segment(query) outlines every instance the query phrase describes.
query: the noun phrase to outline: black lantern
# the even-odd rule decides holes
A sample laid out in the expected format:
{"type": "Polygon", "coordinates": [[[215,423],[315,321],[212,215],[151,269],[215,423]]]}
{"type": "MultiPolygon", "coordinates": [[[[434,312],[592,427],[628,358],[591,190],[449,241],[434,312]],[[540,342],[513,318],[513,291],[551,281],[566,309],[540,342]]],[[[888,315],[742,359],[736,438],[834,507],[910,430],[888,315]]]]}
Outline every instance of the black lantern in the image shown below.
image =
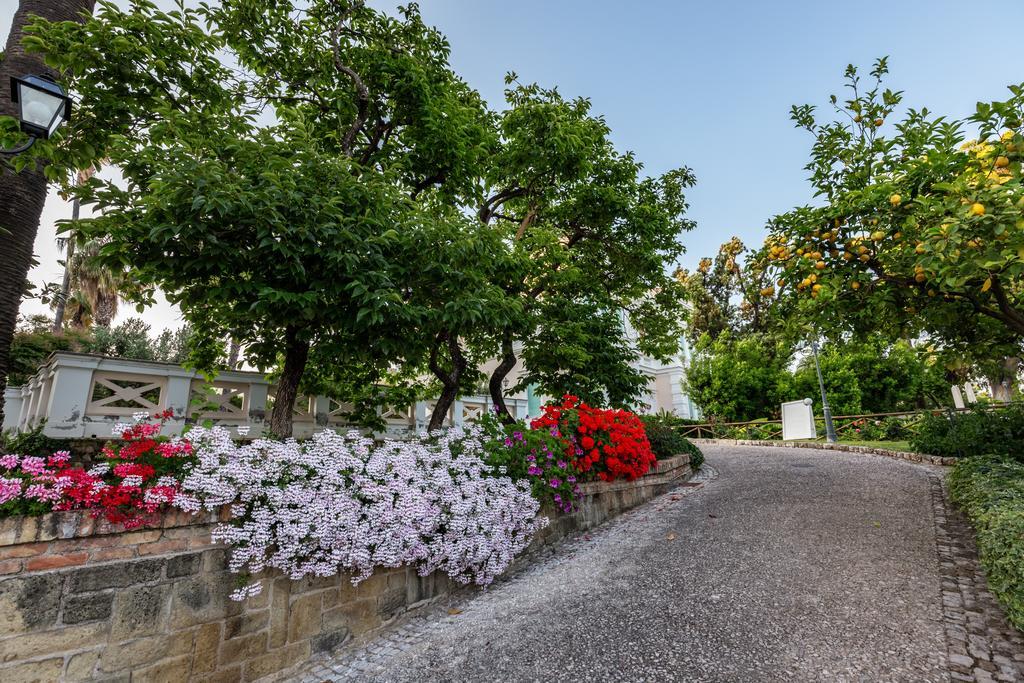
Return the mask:
{"type": "Polygon", "coordinates": [[[69,119],[71,112],[71,101],[62,87],[46,76],[29,75],[11,78],[11,100],[18,104],[18,116],[22,131],[34,138],[46,139],[56,131],[59,126],[69,119]]]}

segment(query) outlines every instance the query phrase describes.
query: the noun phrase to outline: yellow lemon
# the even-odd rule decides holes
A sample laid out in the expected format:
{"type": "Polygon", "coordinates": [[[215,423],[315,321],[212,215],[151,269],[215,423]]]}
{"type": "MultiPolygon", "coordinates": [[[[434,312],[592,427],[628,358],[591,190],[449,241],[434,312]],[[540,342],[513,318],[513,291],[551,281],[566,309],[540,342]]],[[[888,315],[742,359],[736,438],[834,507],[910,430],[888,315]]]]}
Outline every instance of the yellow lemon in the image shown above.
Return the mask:
{"type": "Polygon", "coordinates": [[[980,203],[975,202],[971,205],[970,210],[971,215],[979,216],[983,216],[985,213],[985,207],[980,203]]]}

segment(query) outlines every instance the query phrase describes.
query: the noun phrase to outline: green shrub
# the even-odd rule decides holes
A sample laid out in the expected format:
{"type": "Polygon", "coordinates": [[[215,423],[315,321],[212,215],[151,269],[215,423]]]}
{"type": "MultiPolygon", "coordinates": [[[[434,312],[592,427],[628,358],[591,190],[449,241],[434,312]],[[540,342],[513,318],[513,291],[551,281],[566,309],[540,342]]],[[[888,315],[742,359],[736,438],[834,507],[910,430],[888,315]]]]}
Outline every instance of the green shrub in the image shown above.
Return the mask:
{"type": "Polygon", "coordinates": [[[31,430],[19,433],[8,432],[0,435],[0,453],[11,453],[19,455],[27,455],[45,458],[60,450],[70,450],[66,442],[48,437],[43,434],[43,425],[41,424],[31,430]]]}
{"type": "Polygon", "coordinates": [[[689,453],[690,457],[690,466],[693,471],[699,470],[705,459],[701,450],[694,444],[684,438],[687,447],[685,452],[689,453]]]}
{"type": "Polygon", "coordinates": [[[884,432],[881,422],[866,418],[862,418],[854,422],[849,428],[842,431],[841,439],[850,440],[874,441],[881,440],[884,436],[884,432]]]}
{"type": "Polygon", "coordinates": [[[980,557],[990,588],[1006,608],[1009,620],[1019,629],[1024,629],[1024,463],[1004,456],[987,455],[962,459],[954,466],[948,480],[951,498],[969,517],[976,530],[980,557]]]}
{"type": "Polygon", "coordinates": [[[904,420],[894,417],[887,417],[882,420],[881,428],[883,435],[883,439],[889,441],[898,441],[905,440],[910,436],[910,432],[904,420]]]}
{"type": "Polygon", "coordinates": [[[704,460],[703,453],[683,435],[680,430],[690,422],[669,413],[663,412],[658,414],[641,416],[648,439],[657,459],[661,460],[688,453],[690,457],[690,466],[695,471],[700,467],[704,460]]]}
{"type": "Polygon", "coordinates": [[[994,410],[980,410],[951,414],[929,414],[924,417],[910,443],[917,452],[941,457],[961,457],[984,454],[991,454],[1009,456],[1024,462],[1024,406],[1015,406],[1007,408],[994,410]]]}
{"type": "Polygon", "coordinates": [[[649,415],[641,417],[648,440],[657,459],[662,460],[670,458],[685,452],[688,441],[677,430],[661,421],[658,417],[649,415]]]}

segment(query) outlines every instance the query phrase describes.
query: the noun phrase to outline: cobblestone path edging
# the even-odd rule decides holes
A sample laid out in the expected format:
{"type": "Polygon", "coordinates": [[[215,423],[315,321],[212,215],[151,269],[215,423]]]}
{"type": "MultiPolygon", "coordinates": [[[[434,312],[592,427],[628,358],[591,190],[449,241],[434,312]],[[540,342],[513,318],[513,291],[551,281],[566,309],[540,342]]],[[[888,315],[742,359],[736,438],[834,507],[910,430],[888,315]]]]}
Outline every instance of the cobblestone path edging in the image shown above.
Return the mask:
{"type": "Polygon", "coordinates": [[[610,535],[630,535],[630,526],[641,522],[652,508],[659,509],[700,490],[717,476],[717,470],[706,464],[688,481],[641,506],[627,512],[595,529],[578,533],[551,547],[546,547],[532,558],[531,564],[499,580],[484,592],[470,588],[456,590],[444,604],[436,603],[404,617],[382,631],[369,643],[351,645],[308,662],[287,680],[309,683],[333,683],[345,681],[369,680],[386,672],[396,656],[414,655],[418,649],[428,644],[430,635],[458,616],[467,602],[483,603],[490,599],[500,599],[499,591],[515,591],[519,583],[528,581],[533,573],[541,571],[548,565],[561,563],[572,554],[574,546],[595,543],[610,535]]]}
{"type": "Polygon", "coordinates": [[[1001,607],[988,589],[984,574],[978,562],[973,533],[965,517],[951,504],[944,481],[939,474],[931,473],[929,477],[934,514],[941,586],[941,596],[951,681],[961,682],[1024,681],[1024,636],[1007,622],[1001,607]]]}

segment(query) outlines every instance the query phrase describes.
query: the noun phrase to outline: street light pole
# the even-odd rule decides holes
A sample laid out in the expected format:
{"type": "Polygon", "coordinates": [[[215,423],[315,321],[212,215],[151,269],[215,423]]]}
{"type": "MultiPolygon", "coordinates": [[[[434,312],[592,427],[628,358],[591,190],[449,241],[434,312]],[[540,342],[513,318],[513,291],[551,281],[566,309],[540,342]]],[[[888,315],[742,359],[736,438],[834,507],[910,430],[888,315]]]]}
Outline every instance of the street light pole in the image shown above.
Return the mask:
{"type": "Polygon", "coordinates": [[[45,75],[26,75],[11,78],[11,100],[16,104],[21,131],[29,137],[26,141],[12,148],[0,149],[0,156],[15,156],[28,150],[39,139],[47,139],[71,117],[71,99],[61,86],[45,75]]]}
{"type": "Polygon", "coordinates": [[[838,439],[834,426],[823,380],[818,355],[818,349],[816,341],[812,339],[810,343],[814,359],[821,395],[823,407],[823,412],[826,430],[826,440],[830,443],[836,443],[838,439]]]}

